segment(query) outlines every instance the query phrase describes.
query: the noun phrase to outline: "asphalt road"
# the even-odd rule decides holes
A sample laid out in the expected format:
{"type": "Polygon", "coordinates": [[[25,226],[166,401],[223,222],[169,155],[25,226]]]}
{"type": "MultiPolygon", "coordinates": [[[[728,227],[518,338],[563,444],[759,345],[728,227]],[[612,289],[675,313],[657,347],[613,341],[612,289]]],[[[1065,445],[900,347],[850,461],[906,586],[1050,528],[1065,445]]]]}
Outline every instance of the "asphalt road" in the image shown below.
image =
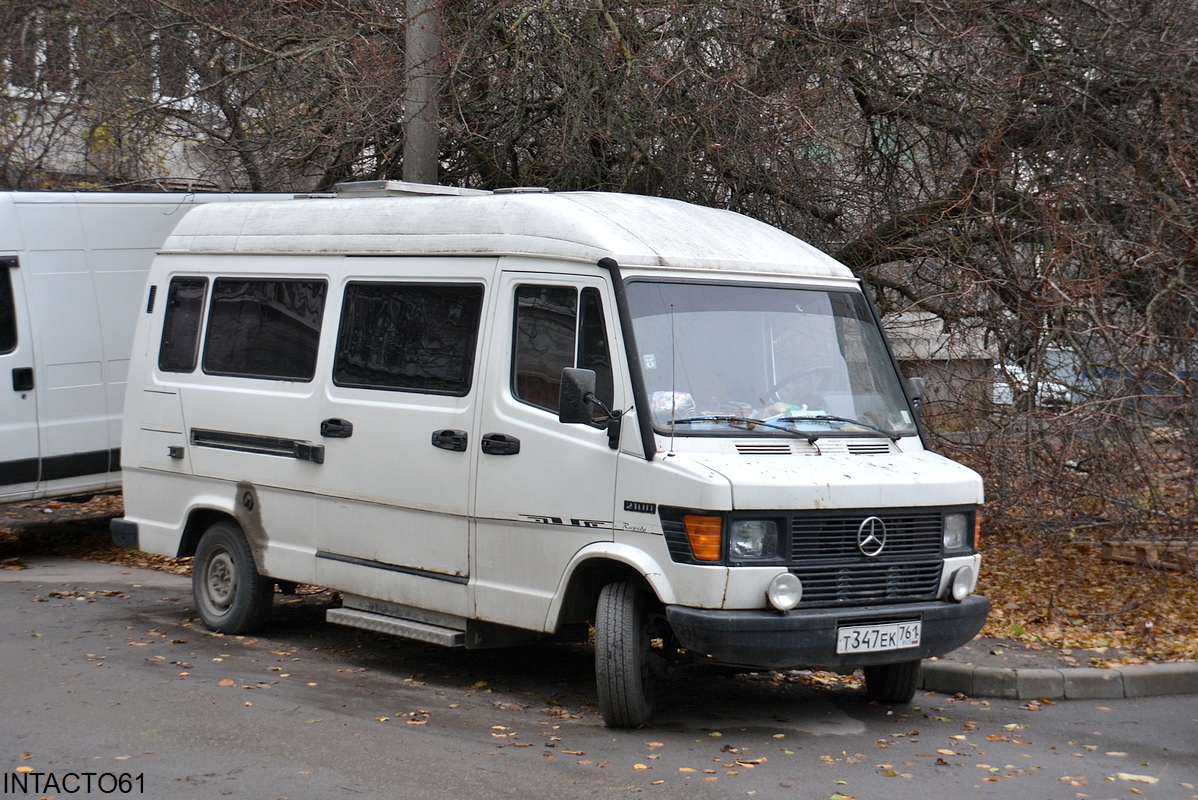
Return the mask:
{"type": "Polygon", "coordinates": [[[194,616],[188,578],[160,572],[23,554],[25,569],[0,572],[0,797],[306,798],[588,798],[637,794],[666,798],[958,798],[962,796],[1054,798],[1198,798],[1198,700],[1191,696],[1048,703],[958,698],[935,693],[919,694],[910,708],[870,704],[859,691],[708,673],[677,674],[666,688],[654,725],[633,732],[604,729],[595,706],[590,652],[584,647],[559,646],[511,651],[451,651],[330,625],[323,621],[324,594],[286,605],[279,595],[276,621],[258,637],[223,637],[205,633],[194,616]]]}

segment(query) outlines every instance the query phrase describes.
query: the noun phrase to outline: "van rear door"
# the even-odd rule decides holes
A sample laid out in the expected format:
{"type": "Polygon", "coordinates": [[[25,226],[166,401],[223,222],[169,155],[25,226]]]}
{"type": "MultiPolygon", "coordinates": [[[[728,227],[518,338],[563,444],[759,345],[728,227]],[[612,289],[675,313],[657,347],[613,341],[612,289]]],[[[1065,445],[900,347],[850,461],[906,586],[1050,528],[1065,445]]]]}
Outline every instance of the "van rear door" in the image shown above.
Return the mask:
{"type": "Polygon", "coordinates": [[[0,378],[3,382],[0,386],[0,501],[35,497],[39,479],[39,450],[38,419],[32,341],[21,273],[17,256],[0,254],[0,378]]]}

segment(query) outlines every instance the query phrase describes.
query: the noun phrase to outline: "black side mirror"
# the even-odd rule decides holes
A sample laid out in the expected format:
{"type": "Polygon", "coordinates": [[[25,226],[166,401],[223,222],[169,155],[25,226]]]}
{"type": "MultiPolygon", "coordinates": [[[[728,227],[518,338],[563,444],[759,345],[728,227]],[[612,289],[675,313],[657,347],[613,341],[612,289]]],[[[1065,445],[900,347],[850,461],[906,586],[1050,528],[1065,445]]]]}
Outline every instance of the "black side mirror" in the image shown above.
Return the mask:
{"type": "Polygon", "coordinates": [[[563,369],[559,395],[559,421],[563,423],[576,423],[591,424],[594,420],[594,410],[596,383],[596,374],[594,370],[567,367],[563,369]]]}
{"type": "Polygon", "coordinates": [[[907,379],[907,391],[917,415],[921,414],[926,392],[926,379],[922,377],[913,377],[907,379]]]}

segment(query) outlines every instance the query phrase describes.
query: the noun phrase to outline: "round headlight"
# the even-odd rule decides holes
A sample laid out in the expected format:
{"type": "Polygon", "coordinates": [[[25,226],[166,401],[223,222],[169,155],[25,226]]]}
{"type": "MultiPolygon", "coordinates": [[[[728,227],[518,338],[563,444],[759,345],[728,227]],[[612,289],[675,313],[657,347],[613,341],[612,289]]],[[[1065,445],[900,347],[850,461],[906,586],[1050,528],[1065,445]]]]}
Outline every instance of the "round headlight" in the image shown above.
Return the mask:
{"type": "Polygon", "coordinates": [[[789,611],[798,605],[801,599],[803,590],[801,580],[790,572],[785,572],[777,575],[771,580],[767,588],[767,597],[771,605],[779,611],[789,611]]]}
{"type": "Polygon", "coordinates": [[[959,602],[963,600],[971,594],[975,585],[974,570],[969,566],[964,566],[957,570],[953,576],[951,588],[951,594],[953,599],[959,602]]]}

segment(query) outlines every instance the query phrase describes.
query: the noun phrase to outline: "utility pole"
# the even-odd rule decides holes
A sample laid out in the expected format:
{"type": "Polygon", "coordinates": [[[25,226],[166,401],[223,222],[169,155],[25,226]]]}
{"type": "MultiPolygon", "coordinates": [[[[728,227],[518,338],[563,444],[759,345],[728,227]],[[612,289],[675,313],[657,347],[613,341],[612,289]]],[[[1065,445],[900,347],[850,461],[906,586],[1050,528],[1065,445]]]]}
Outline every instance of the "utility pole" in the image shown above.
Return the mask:
{"type": "Polygon", "coordinates": [[[439,144],[437,95],[442,57],[440,46],[440,18],[437,0],[406,0],[407,22],[405,45],[405,63],[406,93],[404,107],[404,150],[402,174],[403,180],[411,182],[437,184],[438,180],[438,164],[439,144]]]}

